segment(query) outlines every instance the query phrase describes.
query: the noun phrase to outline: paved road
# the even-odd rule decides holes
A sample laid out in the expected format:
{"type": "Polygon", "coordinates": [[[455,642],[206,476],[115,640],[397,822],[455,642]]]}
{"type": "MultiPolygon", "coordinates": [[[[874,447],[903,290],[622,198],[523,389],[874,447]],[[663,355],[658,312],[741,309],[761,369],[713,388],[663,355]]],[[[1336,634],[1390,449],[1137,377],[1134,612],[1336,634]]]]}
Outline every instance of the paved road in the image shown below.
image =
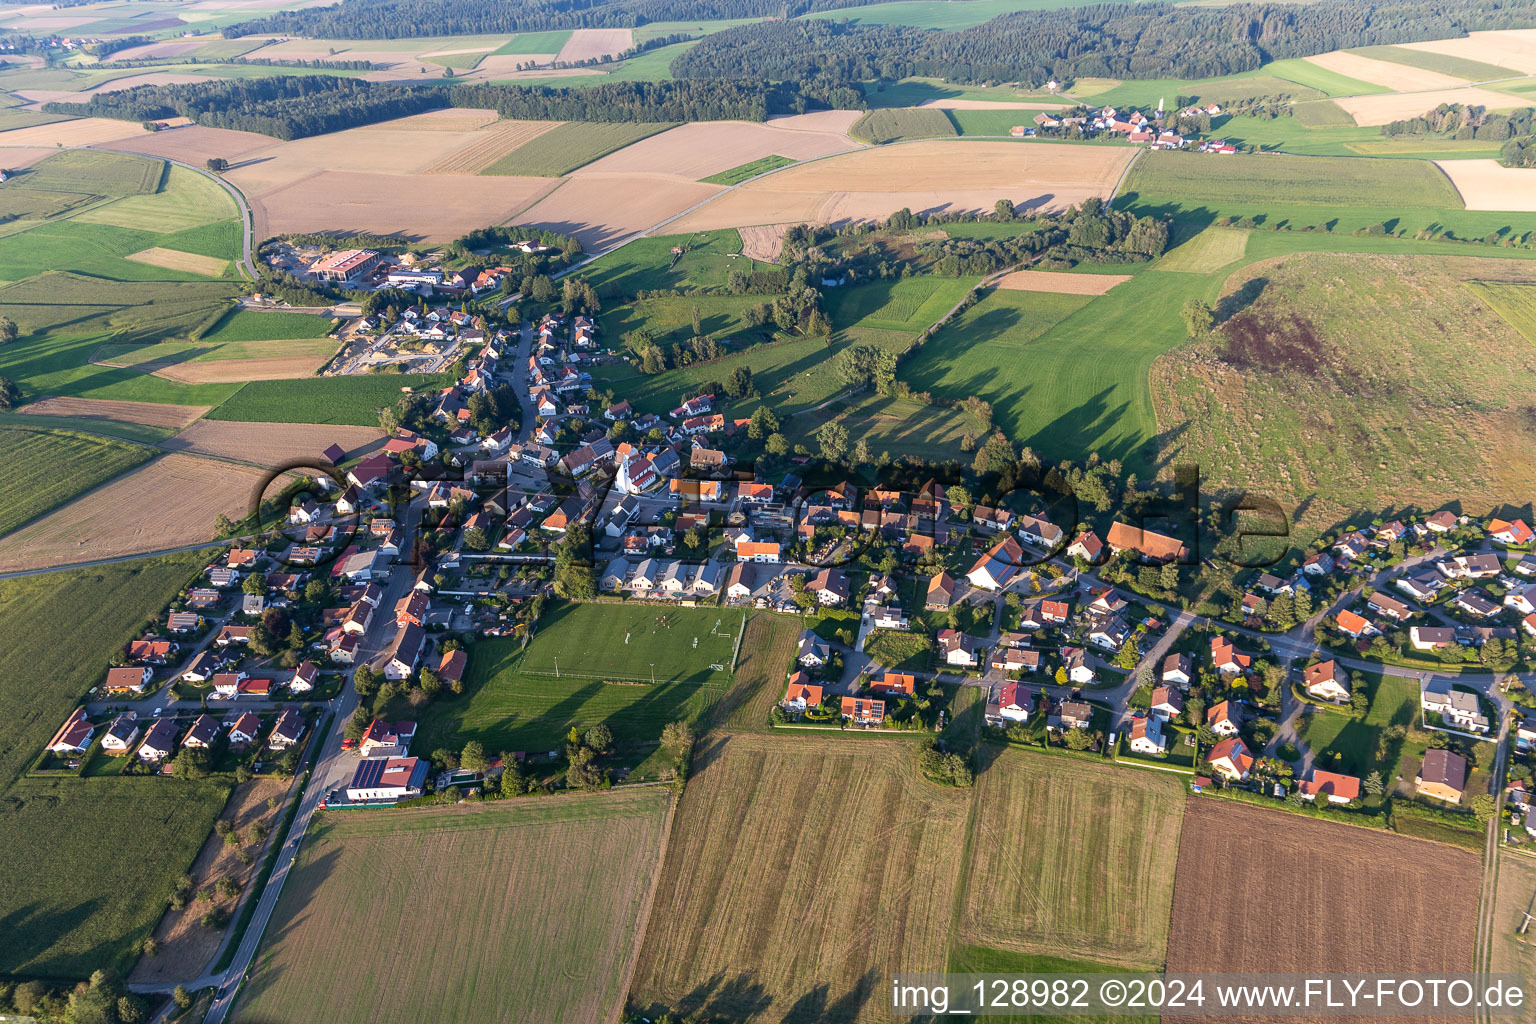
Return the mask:
{"type": "Polygon", "coordinates": [[[537,414],[528,386],[528,362],[531,355],[534,335],[534,328],[531,322],[524,320],[520,327],[520,336],[515,358],[513,379],[520,406],[521,423],[517,440],[521,443],[527,442],[532,435],[537,414]]]}
{"type": "MultiPolygon", "coordinates": [[[[204,1024],[223,1024],[255,955],[315,810],[329,790],[349,780],[356,755],[344,755],[341,749],[347,722],[360,702],[356,691],[348,685],[331,704],[335,714],[332,730],[324,742],[287,840],[290,846],[279,857],[278,864],[261,894],[255,914],[227,971],[198,979],[196,986],[216,985],[219,993],[204,1020],[204,1024]]],[[[415,573],[408,561],[394,566],[379,606],[380,611],[366,635],[359,654],[359,663],[374,665],[391,645],[398,631],[391,611],[413,584],[415,573]]],[[[404,518],[402,553],[413,550],[415,525],[425,501],[419,495],[404,518]]]]}

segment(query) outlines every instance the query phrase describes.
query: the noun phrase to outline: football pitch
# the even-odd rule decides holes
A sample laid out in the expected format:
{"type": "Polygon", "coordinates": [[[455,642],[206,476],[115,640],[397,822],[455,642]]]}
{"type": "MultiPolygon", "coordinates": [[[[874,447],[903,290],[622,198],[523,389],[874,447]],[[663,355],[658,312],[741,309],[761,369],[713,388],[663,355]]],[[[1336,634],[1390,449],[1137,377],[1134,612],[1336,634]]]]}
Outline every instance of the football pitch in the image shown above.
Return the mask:
{"type": "Polygon", "coordinates": [[[642,681],[664,683],[726,684],[731,680],[733,657],[744,620],[742,611],[720,608],[694,609],[655,605],[568,604],[545,613],[519,667],[520,673],[611,681],[642,681]]]}

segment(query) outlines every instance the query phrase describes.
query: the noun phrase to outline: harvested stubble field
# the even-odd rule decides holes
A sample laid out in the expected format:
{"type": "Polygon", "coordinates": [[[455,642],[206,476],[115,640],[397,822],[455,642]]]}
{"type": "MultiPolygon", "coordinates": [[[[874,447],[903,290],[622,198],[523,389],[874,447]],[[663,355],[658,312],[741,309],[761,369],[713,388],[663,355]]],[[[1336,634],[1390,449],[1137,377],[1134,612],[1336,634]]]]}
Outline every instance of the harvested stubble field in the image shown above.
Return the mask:
{"type": "Polygon", "coordinates": [[[110,148],[179,160],[196,165],[201,164],[210,153],[218,153],[237,167],[248,154],[274,147],[274,138],[257,133],[215,128],[192,124],[180,127],[173,130],[148,133],[140,131],[135,136],[103,141],[110,142],[110,148]]]}
{"type": "Polygon", "coordinates": [[[628,28],[610,29],[576,29],[558,52],[556,61],[569,63],[601,58],[606,55],[614,56],[634,46],[633,30],[628,28]]]}
{"type": "Polygon", "coordinates": [[[424,168],[422,174],[454,174],[477,175],[520,147],[557,126],[560,122],[507,120],[494,122],[477,130],[476,134],[482,136],[463,148],[424,168]]]}
{"type": "Polygon", "coordinates": [[[21,407],[18,411],[30,415],[53,416],[87,420],[96,419],[105,421],[177,429],[188,425],[209,411],[209,407],[83,398],[46,397],[21,407]]]}
{"type": "Polygon", "coordinates": [[[318,171],[300,180],[260,195],[250,202],[258,218],[258,234],[323,231],[362,232],[400,235],[416,241],[445,242],[490,223],[501,223],[549,191],[556,182],[545,178],[436,175],[427,189],[414,174],[392,174],[352,171],[318,171]]]}
{"type": "Polygon", "coordinates": [[[166,450],[238,460],[271,467],[301,459],[321,460],[321,452],[334,442],[347,450],[349,459],[370,454],[381,446],[384,436],[381,431],[370,427],[311,424],[255,424],[202,419],[160,444],[166,450]]]}
{"type": "Polygon", "coordinates": [[[781,257],[784,238],[788,228],[788,224],[745,227],[739,229],[742,245],[742,254],[752,259],[767,262],[777,262],[781,257]]]}
{"type": "Polygon", "coordinates": [[[1217,307],[1228,317],[1211,342],[1185,342],[1157,360],[1148,378],[1163,443],[1158,458],[1198,462],[1212,488],[1254,489],[1286,505],[1305,505],[1305,523],[1320,527],[1368,504],[1433,507],[1454,499],[1473,515],[1536,487],[1536,464],[1522,453],[1529,442],[1528,395],[1516,382],[1536,373],[1536,347],[1461,282],[1532,283],[1536,270],[1523,261],[1443,256],[1395,256],[1358,253],[1303,253],[1254,263],[1229,279],[1217,307]]]}
{"type": "Polygon", "coordinates": [[[1416,91],[1455,88],[1467,85],[1466,80],[1430,70],[1373,58],[1343,51],[1335,51],[1303,58],[1311,63],[1346,76],[1386,87],[1394,91],[1416,91]]]}
{"type": "Polygon", "coordinates": [[[266,477],[262,470],[181,454],[168,454],[75,500],[0,540],[0,569],[9,570],[100,559],[208,541],[214,534],[214,518],[221,512],[238,519],[251,511],[255,490],[266,477]]]}
{"type": "Polygon", "coordinates": [[[839,132],[788,128],[738,121],[691,122],[633,143],[578,170],[578,176],[597,173],[670,175],[697,181],[774,155],[797,161],[839,153],[856,148],[856,144],[839,132]]]}
{"type": "Polygon", "coordinates": [[[888,1019],[885,981],[894,971],[943,971],[961,864],[969,793],[931,786],[915,774],[911,743],[864,737],[818,736],[814,741],[739,735],[710,741],[698,755],[671,832],[669,849],[630,995],[631,1005],[681,1007],[735,1020],[821,1019],[843,1021],[888,1019]]]}
{"type": "Polygon", "coordinates": [[[1442,104],[1454,103],[1483,106],[1493,111],[1505,110],[1529,105],[1529,101],[1517,96],[1482,87],[1464,87],[1421,92],[1386,94],[1337,98],[1335,102],[1353,117],[1356,124],[1363,126],[1381,126],[1396,120],[1416,117],[1442,104]]]}
{"type": "Polygon", "coordinates": [[[578,1023],[616,1019],[664,844],[670,792],[660,787],[603,794],[522,799],[385,815],[341,812],[321,815],[279,902],[233,1019],[250,1024],[319,1019],[338,1023],[428,1019],[446,1024],[518,1024],[530,1020],[578,1023]],[[366,937],[366,941],[338,941],[338,936],[366,937]]]}
{"type": "Polygon", "coordinates": [[[276,351],[286,351],[287,354],[238,359],[228,358],[198,358],[184,361],[176,357],[153,368],[154,375],[177,383],[193,385],[198,384],[236,383],[270,380],[308,379],[330,360],[336,346],[323,342],[309,341],[262,343],[276,351]]]}
{"type": "Polygon", "coordinates": [[[996,282],[996,287],[1003,290],[1048,292],[1061,294],[1084,295],[1102,295],[1117,285],[1130,279],[1130,275],[1063,273],[1043,271],[1020,270],[1012,272],[996,282]]]}
{"type": "MultiPolygon", "coordinates": [[[[1536,935],[1528,929],[1520,934],[1528,913],[1536,913],[1536,857],[1524,852],[1510,852],[1506,850],[1500,853],[1492,930],[1492,946],[1489,970],[1494,973],[1536,974],[1536,935]]],[[[1536,1006],[1527,1005],[1522,1012],[1511,1019],[1527,1024],[1536,1020],[1536,1006]]]]}
{"type": "Polygon", "coordinates": [[[5,133],[5,146],[44,146],[67,149],[73,146],[96,146],[125,138],[136,138],[147,134],[144,129],[131,121],[116,121],[101,117],[81,117],[71,121],[56,121],[50,124],[35,124],[31,127],[18,127],[5,133]]]}
{"type": "Polygon", "coordinates": [[[904,207],[916,211],[990,211],[997,199],[1010,198],[1021,209],[1067,207],[1092,196],[1107,197],[1133,153],[1129,148],[956,140],[906,143],[894,146],[869,148],[790,168],[745,184],[681,219],[671,229],[685,231],[758,224],[835,223],[883,218],[904,207]]]}
{"type": "Polygon", "coordinates": [[[1184,810],[1184,789],[1176,778],[1153,772],[1137,772],[1100,764],[1006,751],[979,776],[977,810],[959,939],[966,944],[1073,959],[1089,954],[1097,963],[1141,969],[1160,970],[1164,960],[1171,889],[1184,810]]]}
{"type": "Polygon", "coordinates": [[[215,277],[219,276],[228,268],[228,261],[200,255],[159,247],[152,247],[124,257],[127,259],[163,268],[215,277]]]}
{"type": "Polygon", "coordinates": [[[513,219],[520,224],[548,229],[576,237],[588,252],[607,248],[620,240],[651,227],[721,192],[721,187],[659,175],[630,175],[612,176],[592,174],[573,176],[562,183],[555,179],[477,177],[474,182],[507,181],[538,182],[542,188],[554,190],[513,219]]]}
{"type": "Polygon", "coordinates": [[[1496,65],[1527,74],[1536,74],[1536,29],[1474,31],[1461,38],[1399,44],[1402,48],[1444,54],[1496,65]]]}
{"type": "MultiPolygon", "coordinates": [[[[1316,972],[1368,974],[1384,971],[1424,977],[1470,972],[1480,880],[1477,856],[1448,846],[1214,798],[1190,795],[1185,812],[1174,889],[1167,962],[1169,972],[1316,972]]],[[[1368,1021],[1373,1018],[1286,1017],[1290,1020],[1368,1021]]],[[[1200,1021],[1207,1018],[1164,1015],[1164,1022],[1200,1021]]],[[[1272,1020],[1266,1017],[1228,1017],[1240,1021],[1272,1020]]]]}
{"type": "Polygon", "coordinates": [[[7,469],[7,485],[0,497],[0,536],[150,458],[154,451],[147,447],[74,432],[0,427],[0,461],[7,469]]]}
{"type": "MultiPolygon", "coordinates": [[[[245,886],[260,866],[266,845],[250,841],[250,827],[260,821],[270,829],[268,842],[273,842],[290,783],[287,779],[260,778],[236,787],[219,818],[227,821],[247,840],[239,847],[230,845],[216,834],[209,834],[188,873],[200,889],[212,886],[221,878],[232,877],[245,886]],[[236,851],[243,849],[254,857],[249,866],[240,862],[236,851]],[[276,808],[270,809],[265,804],[270,797],[277,800],[276,808]]],[[[201,926],[201,916],[213,906],[225,906],[233,915],[238,900],[216,899],[212,904],[199,900],[190,901],[182,911],[166,909],[153,933],[161,948],[155,957],[140,957],[129,979],[133,983],[173,985],[202,973],[226,936],[224,931],[201,926]]]]}
{"type": "Polygon", "coordinates": [[[1501,166],[1495,159],[1440,160],[1436,164],[1451,180],[1467,209],[1536,212],[1536,171],[1528,168],[1509,168],[1501,166]]]}

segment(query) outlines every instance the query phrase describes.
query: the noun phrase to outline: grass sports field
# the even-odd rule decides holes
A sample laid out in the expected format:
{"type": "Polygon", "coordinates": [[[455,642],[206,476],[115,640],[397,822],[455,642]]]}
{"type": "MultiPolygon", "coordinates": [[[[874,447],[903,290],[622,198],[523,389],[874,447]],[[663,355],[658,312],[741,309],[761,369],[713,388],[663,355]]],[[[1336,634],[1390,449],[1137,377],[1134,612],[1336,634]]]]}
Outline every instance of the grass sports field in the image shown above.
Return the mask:
{"type": "Polygon", "coordinates": [[[885,981],[893,971],[943,971],[962,860],[969,793],[928,785],[914,772],[910,743],[867,737],[788,738],[737,735],[710,743],[698,753],[673,826],[666,860],[629,1000],[641,1012],[684,1004],[707,1015],[745,1021],[886,1019],[885,981]]]}
{"type": "Polygon", "coordinates": [[[559,177],[632,143],[677,126],[675,123],[621,123],[570,122],[560,125],[531,139],[496,161],[479,173],[491,175],[559,177]]]}
{"type": "Polygon", "coordinates": [[[281,897],[233,1019],[250,1024],[317,1019],[343,1024],[390,1019],[430,1020],[450,1024],[537,1020],[575,1024],[616,1018],[661,854],[670,793],[656,788],[595,795],[523,798],[490,804],[397,813],[341,812],[322,814],[281,897]]]}
{"type": "Polygon", "coordinates": [[[488,750],[537,752],[558,748],[573,725],[581,729],[605,722],[613,731],[620,762],[632,768],[652,752],[665,724],[681,720],[695,721],[730,688],[732,656],[743,619],[740,610],[575,604],[557,606],[544,614],[539,633],[524,652],[511,640],[482,641],[471,658],[464,696],[433,703],[422,720],[421,750],[458,749],[469,739],[480,740],[488,750]]]}
{"type": "Polygon", "coordinates": [[[1185,790],[1173,776],[1009,751],[1001,754],[980,776],[969,872],[958,940],[967,945],[1068,958],[1089,954],[1099,962],[1130,968],[1160,969],[1164,959],[1171,892],[1167,881],[1174,876],[1185,790]]]}
{"type": "Polygon", "coordinates": [[[932,108],[881,108],[865,113],[848,132],[853,138],[879,144],[910,139],[956,136],[956,129],[944,110],[932,108]]]}
{"type": "Polygon", "coordinates": [[[242,386],[207,415],[211,419],[265,422],[377,425],[381,408],[400,401],[402,387],[412,387],[419,391],[427,390],[447,382],[445,376],[378,374],[275,381],[253,381],[242,386]]]}
{"type": "Polygon", "coordinates": [[[738,610],[673,608],[638,605],[604,606],[589,604],[562,604],[550,609],[540,620],[538,631],[528,646],[520,670],[527,674],[605,680],[639,681],[649,679],[654,664],[656,681],[719,685],[729,682],[733,653],[745,616],[738,610]]]}
{"type": "Polygon", "coordinates": [[[0,498],[0,536],[8,532],[148,459],[154,452],[149,448],[77,432],[0,427],[0,459],[9,472],[6,488],[0,498]]]}

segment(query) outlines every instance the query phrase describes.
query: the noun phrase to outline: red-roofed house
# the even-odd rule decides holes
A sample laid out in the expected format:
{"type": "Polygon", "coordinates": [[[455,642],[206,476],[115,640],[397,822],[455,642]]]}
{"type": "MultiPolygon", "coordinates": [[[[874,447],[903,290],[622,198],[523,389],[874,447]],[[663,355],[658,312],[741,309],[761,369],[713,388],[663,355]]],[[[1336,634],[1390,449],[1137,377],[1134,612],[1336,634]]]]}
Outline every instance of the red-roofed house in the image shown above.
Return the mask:
{"type": "Polygon", "coordinates": [[[1314,769],[1311,778],[1300,782],[1299,788],[1302,799],[1314,802],[1319,795],[1325,796],[1329,803],[1346,804],[1359,798],[1361,789],[1361,780],[1356,777],[1314,769]]]}
{"type": "Polygon", "coordinates": [[[1241,781],[1247,777],[1254,763],[1254,759],[1239,737],[1230,737],[1217,743],[1212,749],[1206,760],[1214,771],[1231,781],[1241,781]]]}

